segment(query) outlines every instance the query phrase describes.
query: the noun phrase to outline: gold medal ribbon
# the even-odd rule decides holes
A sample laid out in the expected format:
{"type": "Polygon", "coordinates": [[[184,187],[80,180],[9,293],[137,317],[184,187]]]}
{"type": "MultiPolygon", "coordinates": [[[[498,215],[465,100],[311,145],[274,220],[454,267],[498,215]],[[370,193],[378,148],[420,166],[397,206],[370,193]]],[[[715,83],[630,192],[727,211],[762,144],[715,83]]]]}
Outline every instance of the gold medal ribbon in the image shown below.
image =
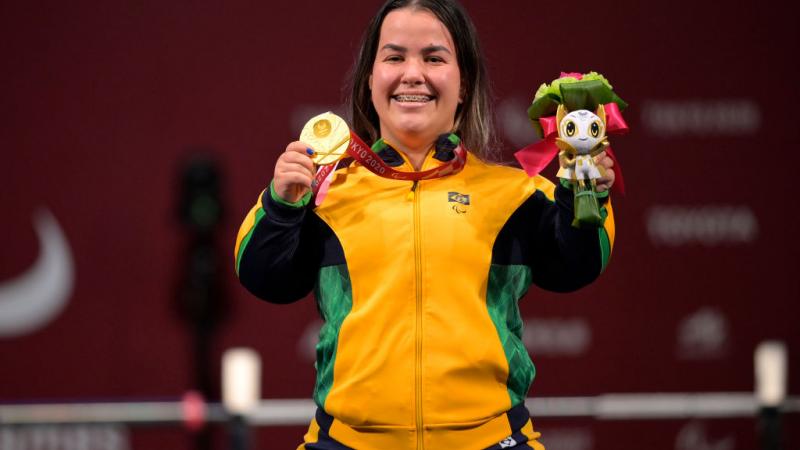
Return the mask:
{"type": "Polygon", "coordinates": [[[312,118],[304,127],[301,133],[300,140],[310,146],[316,152],[312,159],[317,164],[323,166],[318,171],[314,179],[313,192],[315,196],[322,182],[334,169],[335,163],[346,154],[352,157],[370,171],[382,177],[398,180],[414,181],[438,178],[456,173],[462,169],[466,161],[467,153],[460,143],[454,150],[455,157],[447,163],[425,171],[418,171],[410,172],[398,171],[386,164],[367,144],[348,128],[344,120],[332,113],[328,112],[312,118]]]}

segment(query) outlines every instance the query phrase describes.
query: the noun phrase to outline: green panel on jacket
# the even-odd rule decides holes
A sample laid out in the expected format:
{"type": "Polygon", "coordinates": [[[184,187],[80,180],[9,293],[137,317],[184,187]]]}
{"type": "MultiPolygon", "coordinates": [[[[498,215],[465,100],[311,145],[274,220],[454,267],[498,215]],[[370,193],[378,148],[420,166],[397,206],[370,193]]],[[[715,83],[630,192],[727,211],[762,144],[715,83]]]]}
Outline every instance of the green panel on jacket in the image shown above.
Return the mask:
{"type": "Polygon", "coordinates": [[[490,269],[487,290],[487,308],[502,343],[509,368],[507,387],[512,405],[516,405],[524,401],[535,374],[535,368],[522,341],[522,321],[517,301],[524,295],[531,283],[532,276],[530,267],[523,265],[501,265],[493,264],[490,269]]]}
{"type": "Polygon", "coordinates": [[[342,323],[352,308],[352,295],[350,278],[345,264],[333,266],[327,266],[320,269],[318,286],[315,293],[317,299],[324,299],[323,303],[318,301],[320,312],[325,322],[321,329],[319,342],[316,347],[317,359],[316,363],[317,377],[314,392],[314,398],[317,404],[324,408],[325,401],[333,383],[334,364],[336,357],[336,347],[338,343],[338,336],[342,323]]]}

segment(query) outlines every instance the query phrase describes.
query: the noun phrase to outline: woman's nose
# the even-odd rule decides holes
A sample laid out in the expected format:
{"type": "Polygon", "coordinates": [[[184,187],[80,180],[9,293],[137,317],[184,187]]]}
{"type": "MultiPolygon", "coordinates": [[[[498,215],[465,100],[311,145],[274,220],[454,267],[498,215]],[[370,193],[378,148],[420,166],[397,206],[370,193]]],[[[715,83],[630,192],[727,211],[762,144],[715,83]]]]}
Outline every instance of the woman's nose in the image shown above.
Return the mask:
{"type": "Polygon", "coordinates": [[[403,83],[412,85],[421,84],[425,82],[424,70],[424,66],[419,62],[415,60],[408,60],[405,65],[401,80],[403,83]]]}

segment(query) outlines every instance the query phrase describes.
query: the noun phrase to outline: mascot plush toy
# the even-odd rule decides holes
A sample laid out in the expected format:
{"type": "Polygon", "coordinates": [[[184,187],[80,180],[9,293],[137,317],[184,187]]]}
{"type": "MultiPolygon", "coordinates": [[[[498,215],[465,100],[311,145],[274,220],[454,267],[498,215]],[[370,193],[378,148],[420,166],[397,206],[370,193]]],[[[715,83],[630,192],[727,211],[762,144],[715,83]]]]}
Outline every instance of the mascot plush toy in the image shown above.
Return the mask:
{"type": "Polygon", "coordinates": [[[595,113],[584,109],[568,112],[562,103],[557,109],[558,136],[555,144],[560,148],[559,157],[560,169],[557,176],[568,181],[572,184],[575,195],[574,207],[576,223],[598,226],[603,225],[603,219],[601,215],[596,197],[596,180],[604,175],[603,167],[595,165],[594,158],[609,146],[605,133],[606,127],[606,121],[604,108],[602,104],[598,106],[595,113]]]}
{"type": "MultiPolygon", "coordinates": [[[[603,76],[593,71],[587,74],[564,73],[549,85],[543,83],[535,94],[534,100],[528,111],[528,115],[542,140],[519,151],[515,155],[530,176],[538,174],[557,153],[560,167],[557,175],[574,193],[574,218],[572,225],[576,227],[601,227],[604,221],[599,208],[598,198],[609,194],[596,192],[597,179],[604,176],[603,168],[595,164],[594,157],[604,151],[615,160],[607,138],[607,133],[625,133],[628,129],[620,112],[628,105],[612,91],[611,86],[603,76]]],[[[624,189],[619,166],[615,165],[617,177],[614,185],[615,191],[624,189]]]]}

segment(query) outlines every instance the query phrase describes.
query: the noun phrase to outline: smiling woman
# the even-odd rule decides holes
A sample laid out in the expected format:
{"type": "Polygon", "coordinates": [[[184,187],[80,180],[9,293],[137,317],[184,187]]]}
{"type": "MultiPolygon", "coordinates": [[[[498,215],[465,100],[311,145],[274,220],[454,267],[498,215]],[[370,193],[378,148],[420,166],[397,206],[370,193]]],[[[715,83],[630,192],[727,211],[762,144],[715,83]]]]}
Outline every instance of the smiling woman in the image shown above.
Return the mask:
{"type": "MultiPolygon", "coordinates": [[[[415,55],[404,55],[414,57],[431,56],[426,67],[431,68],[441,65],[445,67],[429,74],[444,74],[447,69],[455,69],[457,78],[458,88],[452,128],[460,137],[468,149],[485,159],[493,160],[494,130],[492,124],[489,85],[488,78],[476,30],[470,19],[459,5],[448,2],[403,0],[387,2],[367,27],[364,40],[353,71],[351,104],[354,132],[375,142],[381,136],[380,117],[377,110],[379,104],[373,102],[372,79],[381,62],[383,47],[389,45],[385,50],[392,50],[392,45],[400,46],[394,39],[418,40],[416,51],[424,50],[435,54],[415,55]],[[404,26],[416,26],[413,33],[404,26]]],[[[416,86],[423,89],[437,86],[416,86]]],[[[412,50],[408,47],[393,50],[412,50]]],[[[428,78],[431,83],[435,80],[428,78]]]]}
{"type": "Polygon", "coordinates": [[[380,133],[384,141],[407,154],[415,169],[419,170],[431,143],[440,135],[452,131],[457,107],[461,102],[461,78],[452,37],[444,25],[431,13],[425,10],[407,8],[393,11],[386,16],[381,30],[377,54],[369,80],[372,102],[380,120],[380,133]]]}
{"type": "Polygon", "coordinates": [[[606,266],[613,241],[613,219],[607,193],[601,201],[604,224],[599,228],[573,228],[573,195],[568,186],[555,186],[540,176],[529,178],[522,170],[487,162],[492,133],[486,75],[474,27],[462,7],[453,0],[393,0],[385,3],[367,28],[353,73],[351,105],[354,131],[373,145],[368,160],[380,160],[395,171],[407,172],[403,180],[371,171],[360,162],[336,168],[324,201],[310,202],[314,143],[307,140],[290,143],[275,165],[273,180],[242,223],[235,248],[235,266],[241,283],[256,296],[276,304],[299,301],[313,290],[324,322],[317,347],[317,378],[313,396],[318,408],[300,449],[543,449],[523,402],[536,372],[522,341],[522,323],[517,304],[531,284],[561,292],[578,289],[594,280],[606,266]]]}

